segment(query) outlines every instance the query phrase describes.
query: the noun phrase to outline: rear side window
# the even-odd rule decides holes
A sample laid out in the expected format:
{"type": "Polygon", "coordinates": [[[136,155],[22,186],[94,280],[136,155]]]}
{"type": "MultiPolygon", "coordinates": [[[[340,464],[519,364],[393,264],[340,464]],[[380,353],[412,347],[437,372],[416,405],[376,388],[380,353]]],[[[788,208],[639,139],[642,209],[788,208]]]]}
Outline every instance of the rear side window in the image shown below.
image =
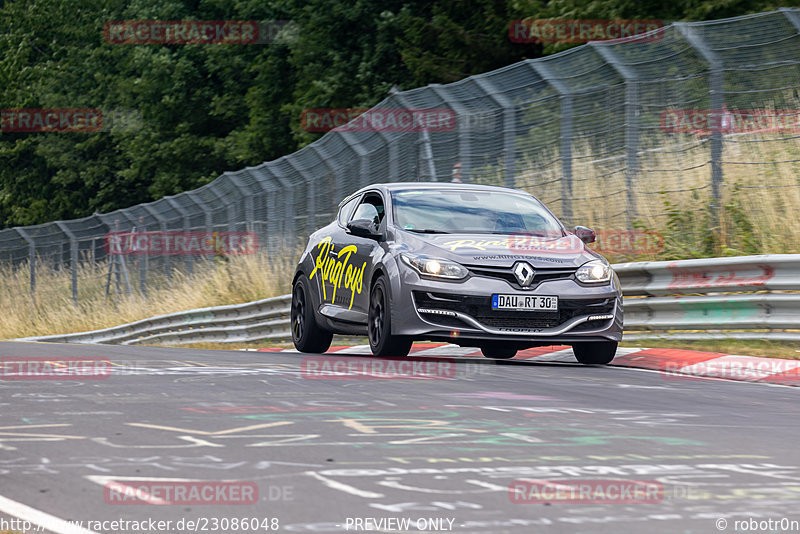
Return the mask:
{"type": "Polygon", "coordinates": [[[340,208],[337,218],[339,225],[345,226],[351,215],[358,201],[358,197],[354,197],[340,208]]]}

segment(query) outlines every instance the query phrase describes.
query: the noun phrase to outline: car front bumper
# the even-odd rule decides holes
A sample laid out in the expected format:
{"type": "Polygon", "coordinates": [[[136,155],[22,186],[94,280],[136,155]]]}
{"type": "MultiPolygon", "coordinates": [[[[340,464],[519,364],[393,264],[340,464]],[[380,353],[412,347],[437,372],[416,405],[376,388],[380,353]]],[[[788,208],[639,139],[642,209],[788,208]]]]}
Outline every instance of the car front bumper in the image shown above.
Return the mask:
{"type": "Polygon", "coordinates": [[[392,316],[392,330],[394,334],[412,336],[416,339],[444,340],[461,345],[470,346],[492,341],[506,341],[521,347],[594,341],[620,341],[622,337],[623,318],[621,290],[615,277],[611,283],[597,286],[584,286],[572,279],[542,281],[534,290],[516,290],[503,280],[473,275],[463,281],[453,282],[424,279],[411,269],[401,269],[397,284],[393,289],[392,316]],[[493,294],[557,296],[559,300],[559,312],[491,310],[491,298],[493,294]]]}

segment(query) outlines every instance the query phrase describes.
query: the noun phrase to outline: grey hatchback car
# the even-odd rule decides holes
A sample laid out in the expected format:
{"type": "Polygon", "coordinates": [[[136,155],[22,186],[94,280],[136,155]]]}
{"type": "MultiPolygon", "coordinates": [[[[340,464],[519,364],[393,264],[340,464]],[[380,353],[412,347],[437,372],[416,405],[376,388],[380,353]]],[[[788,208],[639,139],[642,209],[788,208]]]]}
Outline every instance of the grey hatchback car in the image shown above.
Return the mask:
{"type": "Polygon", "coordinates": [[[381,356],[407,356],[414,341],[442,341],[480,349],[485,357],[508,359],[524,348],[557,344],[571,345],[578,361],[587,364],[607,364],[614,358],[623,327],[622,295],[618,279],[606,259],[585,246],[596,238],[592,230],[579,226],[570,233],[543,203],[527,192],[499,187],[467,184],[410,182],[370,185],[342,200],[335,220],[311,235],[292,279],[291,329],[295,346],[300,352],[323,353],[329,348],[334,334],[367,336],[373,354],[381,356]]]}

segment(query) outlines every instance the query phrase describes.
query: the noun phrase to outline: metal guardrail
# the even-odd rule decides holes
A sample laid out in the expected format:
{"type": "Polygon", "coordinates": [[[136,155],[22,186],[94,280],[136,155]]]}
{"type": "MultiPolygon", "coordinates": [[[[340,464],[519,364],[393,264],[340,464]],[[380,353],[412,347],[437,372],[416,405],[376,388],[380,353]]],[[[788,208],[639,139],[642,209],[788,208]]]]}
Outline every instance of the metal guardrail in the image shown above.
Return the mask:
{"type": "MultiPolygon", "coordinates": [[[[800,274],[800,254],[786,254],[688,260],[626,263],[613,266],[620,278],[625,296],[624,302],[626,339],[649,339],[661,337],[675,339],[707,339],[728,338],[747,339],[800,340],[800,292],[800,274]]],[[[132,344],[156,343],[177,345],[204,342],[244,342],[290,338],[290,294],[242,304],[204,308],[158,316],[115,327],[89,332],[22,338],[16,341],[35,341],[132,344]]]]}
{"type": "Polygon", "coordinates": [[[87,332],[20,338],[14,341],[44,341],[68,343],[105,343],[126,345],[147,343],[180,344],[207,342],[242,342],[290,338],[289,320],[291,295],[284,295],[237,305],[231,305],[203,308],[157,316],[126,324],[104,329],[87,332]]]}
{"type": "Polygon", "coordinates": [[[792,293],[800,290],[800,254],[783,254],[617,264],[614,268],[620,278],[625,296],[624,300],[626,340],[659,338],[674,339],[767,339],[789,341],[800,341],[800,293],[792,293]]]}

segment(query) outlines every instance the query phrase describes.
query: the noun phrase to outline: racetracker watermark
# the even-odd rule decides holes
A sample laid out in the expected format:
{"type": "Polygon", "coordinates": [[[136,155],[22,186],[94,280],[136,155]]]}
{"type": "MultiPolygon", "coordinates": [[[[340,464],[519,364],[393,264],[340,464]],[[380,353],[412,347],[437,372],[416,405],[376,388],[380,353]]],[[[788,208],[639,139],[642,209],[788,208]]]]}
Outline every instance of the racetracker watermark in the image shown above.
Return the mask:
{"type": "Polygon", "coordinates": [[[306,379],[325,380],[426,379],[453,379],[456,375],[456,363],[453,359],[437,358],[420,358],[408,357],[386,358],[332,357],[306,357],[301,360],[301,377],[306,379]]]}
{"type": "MultiPolygon", "coordinates": [[[[562,236],[560,232],[543,233],[525,232],[515,232],[509,236],[505,242],[509,250],[519,253],[539,253],[562,254],[577,254],[583,251],[585,244],[575,235],[562,236]]],[[[503,239],[488,243],[491,245],[495,243],[502,245],[504,241],[503,239]]]]}
{"type": "Polygon", "coordinates": [[[727,133],[795,133],[800,132],[800,110],[792,109],[762,110],[738,110],[678,109],[662,111],[660,118],[660,128],[666,133],[692,133],[696,134],[727,133]]]}
{"type": "Polygon", "coordinates": [[[663,22],[658,20],[596,19],[583,19],[579,20],[565,19],[523,19],[510,22],[508,32],[510,41],[517,43],[585,43],[591,41],[600,41],[622,39],[635,39],[644,42],[656,42],[662,39],[662,31],[656,31],[664,27],[663,22]],[[649,32],[654,32],[643,37],[636,37],[649,32]]]}
{"type": "Polygon", "coordinates": [[[92,380],[105,379],[110,376],[112,367],[110,360],[102,358],[93,358],[89,357],[77,358],[23,357],[3,357],[0,361],[0,380],[92,380]]]}
{"type": "Polygon", "coordinates": [[[272,21],[266,22],[234,20],[212,21],[190,20],[133,20],[121,21],[106,21],[103,31],[105,42],[112,44],[265,44],[274,42],[280,30],[287,25],[290,21],[272,21]]]}
{"type": "Polygon", "coordinates": [[[589,247],[597,252],[603,254],[608,254],[612,253],[621,254],[654,254],[662,251],[664,247],[664,240],[663,235],[655,231],[637,230],[598,230],[596,233],[596,241],[589,247]]]}
{"type": "Polygon", "coordinates": [[[330,131],[355,132],[445,132],[454,131],[457,127],[458,123],[456,115],[452,110],[445,108],[415,109],[393,108],[367,109],[363,108],[317,108],[303,110],[301,117],[301,127],[308,132],[326,132],[330,131]]]}
{"type": "Polygon", "coordinates": [[[103,126],[103,114],[99,109],[87,108],[12,108],[0,110],[0,131],[5,132],[33,133],[38,132],[78,132],[87,133],[100,131],[103,126]]]}
{"type": "Polygon", "coordinates": [[[257,503],[259,499],[259,486],[254,482],[185,481],[155,480],[113,481],[104,485],[104,499],[107,504],[114,505],[251,505],[257,503]]]}
{"type": "Polygon", "coordinates": [[[775,358],[760,358],[756,357],[729,355],[689,364],[679,361],[666,361],[660,373],[667,380],[699,380],[703,378],[718,378],[745,381],[754,381],[777,375],[784,377],[797,379],[800,375],[800,361],[775,358]]]}
{"type": "Polygon", "coordinates": [[[147,231],[143,232],[112,232],[105,234],[104,247],[107,253],[117,255],[247,255],[256,254],[258,247],[258,236],[251,232],[203,232],[181,231],[147,231]]]}
{"type": "Polygon", "coordinates": [[[509,486],[508,493],[509,500],[514,504],[547,503],[582,504],[649,504],[662,502],[664,495],[664,488],[661,483],[653,481],[617,480],[531,480],[521,479],[513,481],[509,486]]]}

